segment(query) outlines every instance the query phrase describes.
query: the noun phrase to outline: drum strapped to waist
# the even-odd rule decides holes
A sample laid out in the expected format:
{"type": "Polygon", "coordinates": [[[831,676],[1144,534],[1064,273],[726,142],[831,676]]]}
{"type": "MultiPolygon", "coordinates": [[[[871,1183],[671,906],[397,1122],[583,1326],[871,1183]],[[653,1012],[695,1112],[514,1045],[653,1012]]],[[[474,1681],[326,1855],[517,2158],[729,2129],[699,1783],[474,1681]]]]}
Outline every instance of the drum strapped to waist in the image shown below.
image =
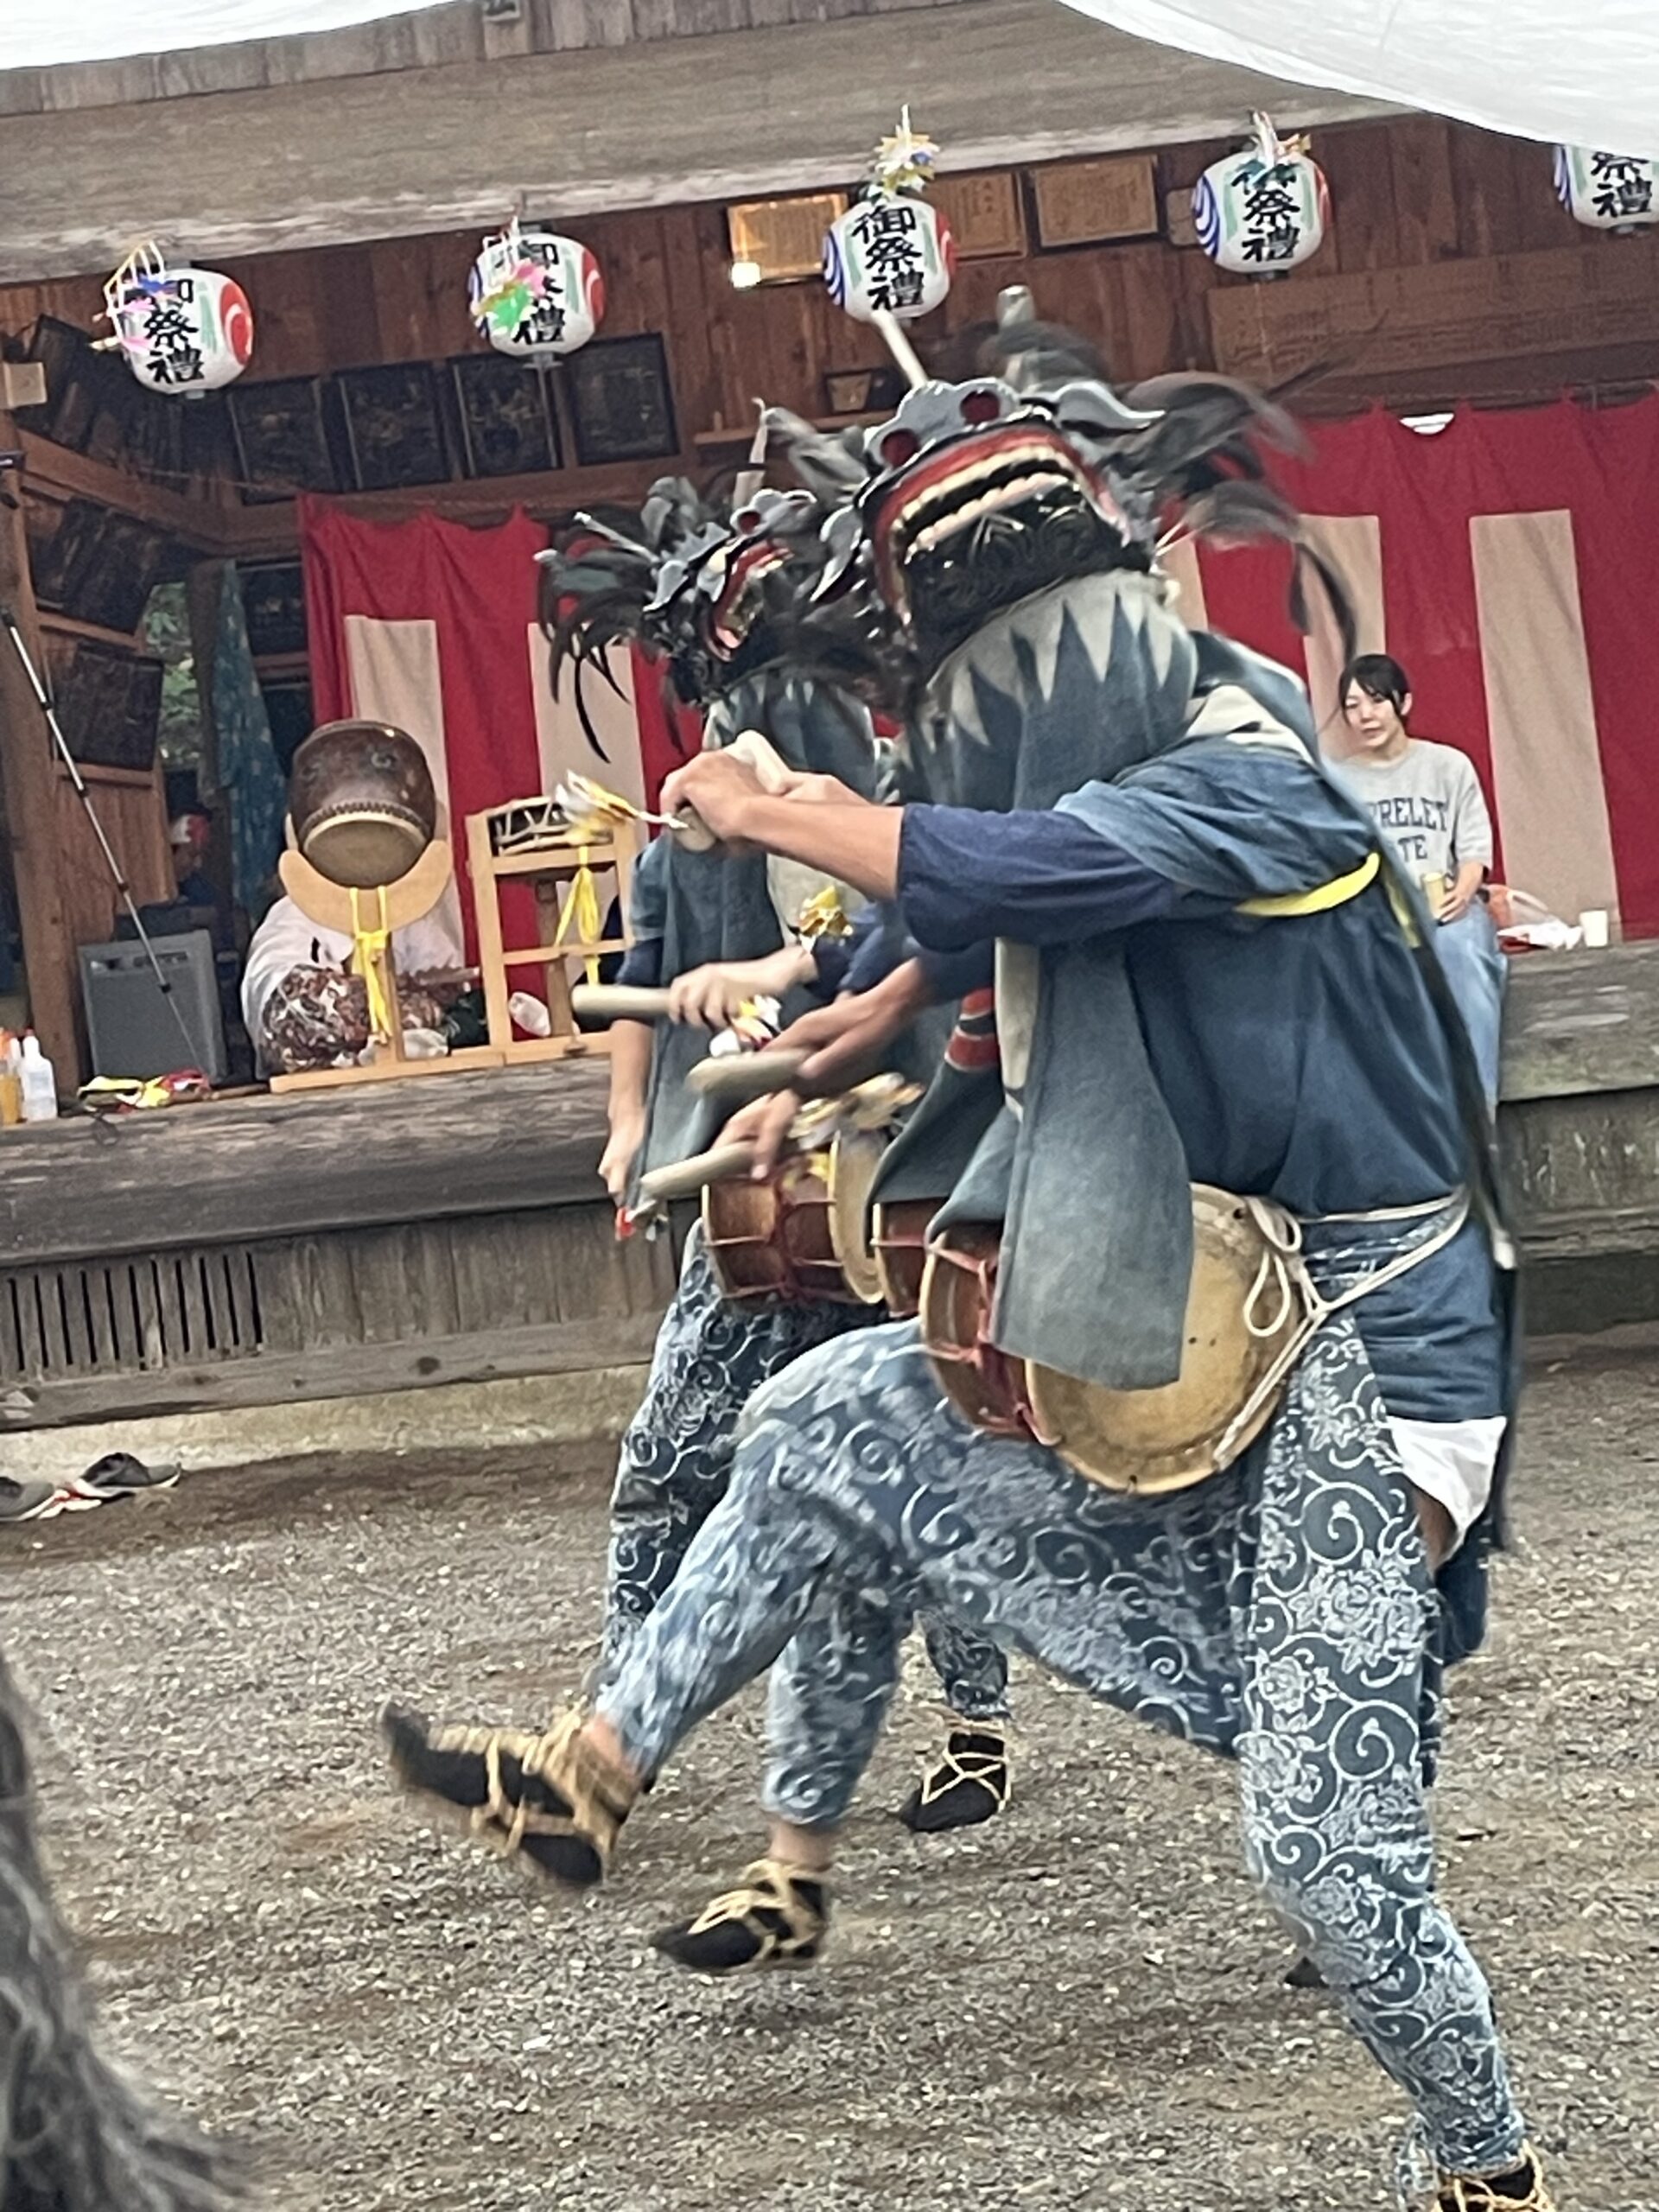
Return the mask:
{"type": "Polygon", "coordinates": [[[918,1199],[877,1200],[869,1210],[869,1243],[872,1263],[882,1300],[893,1318],[910,1318],[918,1313],[929,1249],[927,1230],[944,1202],[940,1197],[918,1199]]]}
{"type": "Polygon", "coordinates": [[[1112,1491],[1155,1496],[1188,1488],[1230,1465],[1266,1427],[1302,1349],[1325,1318],[1419,1265],[1452,1241],[1469,1216],[1466,1192],[1422,1207],[1351,1217],[1358,1221],[1446,1216],[1431,1234],[1327,1300],[1316,1289],[1301,1254],[1301,1224],[1268,1202],[1193,1185],[1194,1260],[1185,1325],[1182,1373],[1173,1383],[1145,1390],[1116,1390],[1004,1352],[990,1338],[1000,1236],[991,1226],[964,1226],[948,1231],[928,1249],[920,1306],[923,1338],[944,1393],[969,1421],[989,1433],[1026,1438],[1052,1448],[1079,1474],[1112,1491]]]}
{"type": "Polygon", "coordinates": [[[825,1149],[786,1154],[765,1182],[745,1178],[709,1181],[702,1188],[701,1212],[706,1249],[723,1294],[739,1306],[779,1298],[794,1303],[874,1306],[881,1300],[881,1284],[863,1231],[868,1197],[886,1141],[880,1133],[855,1129],[840,1132],[825,1149]]]}
{"type": "Polygon", "coordinates": [[[884,1296],[884,1274],[867,1230],[871,1192],[898,1114],[914,1099],[914,1087],[891,1075],[870,1078],[839,1100],[813,1101],[803,1108],[792,1127],[797,1150],[786,1154],[766,1181],[708,1180],[703,1184],[702,1210],[705,1242],[716,1276],[726,1296],[741,1305],[775,1296],[798,1302],[879,1306],[884,1296]]]}

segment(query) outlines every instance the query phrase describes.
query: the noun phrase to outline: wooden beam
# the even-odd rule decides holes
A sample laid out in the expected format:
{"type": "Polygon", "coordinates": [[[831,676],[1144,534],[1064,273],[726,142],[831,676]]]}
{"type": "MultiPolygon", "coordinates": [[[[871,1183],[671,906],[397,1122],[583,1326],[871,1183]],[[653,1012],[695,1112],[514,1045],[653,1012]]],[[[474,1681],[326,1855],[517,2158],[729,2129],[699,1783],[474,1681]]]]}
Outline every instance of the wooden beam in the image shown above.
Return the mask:
{"type": "MultiPolygon", "coordinates": [[[[0,777],[27,969],[32,1023],[63,1087],[72,1088],[80,1080],[81,1068],[75,1020],[76,953],[60,890],[55,760],[52,738],[9,635],[0,638],[0,777]]],[[[10,609],[36,669],[45,674],[44,645],[30,575],[22,505],[0,479],[0,607],[10,609]]],[[[10,413],[0,410],[0,450],[15,448],[19,437],[10,413]]]]}
{"type": "MultiPolygon", "coordinates": [[[[394,522],[429,512],[475,526],[505,520],[517,507],[540,517],[572,514],[585,508],[610,505],[638,506],[652,480],[665,474],[685,474],[696,477],[708,470],[707,458],[696,451],[649,460],[491,479],[465,479],[377,493],[329,495],[330,507],[367,521],[394,522]]],[[[226,552],[244,560],[289,553],[298,543],[297,506],[294,501],[269,501],[242,507],[218,509],[212,524],[226,552]]]]}
{"type": "Polygon", "coordinates": [[[327,1230],[602,1199],[596,1168],[605,1135],[606,1062],[456,1073],[426,1082],[363,1085],[355,1092],[301,1093],[175,1109],[94,1125],[81,1120],[0,1135],[0,1267],[314,1233],[327,1230]]]}
{"type": "MultiPolygon", "coordinates": [[[[541,53],[111,107],[15,115],[5,121],[6,223],[0,235],[0,283],[110,270],[130,243],[137,207],[153,232],[233,257],[498,223],[517,204],[569,223],[601,212],[847,186],[906,96],[961,171],[1179,143],[1236,132],[1254,107],[1290,129],[1388,111],[1380,104],[1277,81],[1128,37],[1052,0],[962,0],[948,8],[874,8],[867,15],[541,53]]],[[[829,14],[818,0],[800,0],[802,14],[829,14]]]]}
{"type": "Polygon", "coordinates": [[[505,1378],[582,1372],[648,1362],[661,1317],[655,1312],[498,1328],[439,1338],[412,1334],[401,1341],[334,1345],[283,1353],[268,1351],[251,1357],[150,1372],[98,1374],[16,1386],[0,1396],[0,1430],[58,1427],[118,1417],[158,1417],[199,1411],[322,1400],[505,1378]]]}
{"type": "Polygon", "coordinates": [[[48,636],[60,636],[108,645],[136,655],[145,651],[137,632],[124,632],[65,614],[43,607],[37,611],[41,631],[48,636]]]}
{"type": "MultiPolygon", "coordinates": [[[[455,63],[709,35],[743,25],[749,14],[748,0],[527,0],[516,22],[496,24],[484,16],[477,0],[450,0],[450,3],[327,30],[101,61],[65,62],[0,73],[0,115],[59,111],[387,73],[455,63]]],[[[775,22],[857,18],[895,10],[954,5],[957,0],[766,0],[766,22],[775,22]]]]}
{"type": "Polygon", "coordinates": [[[54,443],[34,433],[13,429],[6,442],[24,453],[23,477],[29,493],[65,504],[75,499],[86,499],[162,531],[207,553],[228,551],[241,511],[225,500],[183,495],[54,443]]]}

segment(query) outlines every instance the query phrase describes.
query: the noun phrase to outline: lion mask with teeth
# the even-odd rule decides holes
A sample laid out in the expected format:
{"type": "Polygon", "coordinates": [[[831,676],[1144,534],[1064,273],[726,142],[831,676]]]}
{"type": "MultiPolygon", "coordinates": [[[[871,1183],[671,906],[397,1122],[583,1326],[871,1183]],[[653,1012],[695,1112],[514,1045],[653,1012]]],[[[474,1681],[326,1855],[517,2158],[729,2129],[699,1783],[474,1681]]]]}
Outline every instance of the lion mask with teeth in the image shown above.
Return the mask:
{"type": "Polygon", "coordinates": [[[705,712],[742,680],[779,659],[779,646],[771,619],[773,582],[787,566],[808,564],[795,588],[807,589],[824,558],[819,538],[823,511],[809,493],[758,490],[733,512],[715,505],[683,479],[664,479],[653,486],[638,518],[583,518],[559,545],[542,555],[542,626],[552,645],[552,678],[556,696],[567,669],[573,671],[579,713],[584,680],[593,671],[609,682],[608,652],[615,645],[637,642],[665,663],[675,696],[682,703],[705,712]]]}
{"type": "Polygon", "coordinates": [[[823,669],[903,715],[910,730],[911,782],[916,795],[974,807],[1046,805],[1092,777],[1109,777],[1177,741],[1186,726],[1198,675],[1198,650],[1157,562],[1163,531],[1287,539],[1299,552],[1294,608],[1301,616],[1301,565],[1317,569],[1344,623],[1346,597],[1288,505],[1263,480],[1259,443],[1297,447],[1295,429],[1274,402],[1217,377],[1166,377],[1118,395],[1082,340],[1029,321],[998,334],[983,374],[955,383],[929,382],[911,391],[891,420],[864,433],[860,445],[826,441],[792,418],[777,417],[777,433],[803,477],[830,505],[823,532],[828,555],[791,646],[804,665],[823,669]]]}

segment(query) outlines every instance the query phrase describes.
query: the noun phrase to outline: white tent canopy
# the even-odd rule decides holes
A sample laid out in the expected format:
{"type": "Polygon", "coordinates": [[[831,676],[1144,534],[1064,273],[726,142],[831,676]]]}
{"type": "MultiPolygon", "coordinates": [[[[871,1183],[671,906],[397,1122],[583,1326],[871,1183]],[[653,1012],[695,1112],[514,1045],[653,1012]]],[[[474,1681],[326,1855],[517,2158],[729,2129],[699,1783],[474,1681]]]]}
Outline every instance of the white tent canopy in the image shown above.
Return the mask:
{"type": "Polygon", "coordinates": [[[0,0],[0,70],[57,65],[184,50],[276,36],[326,31],[414,10],[407,0],[0,0]]]}
{"type": "Polygon", "coordinates": [[[1560,0],[1068,0],[1082,11],[1149,41],[1293,81],[1320,86],[1440,113],[1510,134],[1631,155],[1659,156],[1659,0],[1596,0],[1587,8],[1560,0]]]}

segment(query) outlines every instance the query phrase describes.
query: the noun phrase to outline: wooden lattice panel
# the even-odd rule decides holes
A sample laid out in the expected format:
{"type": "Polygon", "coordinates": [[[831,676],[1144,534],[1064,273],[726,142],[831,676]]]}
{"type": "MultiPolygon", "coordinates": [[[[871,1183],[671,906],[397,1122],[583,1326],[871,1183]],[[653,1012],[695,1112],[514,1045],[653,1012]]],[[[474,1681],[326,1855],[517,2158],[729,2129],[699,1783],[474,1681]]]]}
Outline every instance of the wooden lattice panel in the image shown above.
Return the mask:
{"type": "Polygon", "coordinates": [[[263,1349],[264,1339],[256,1272],[248,1248],[235,1246],[173,1251],[105,1262],[11,1270],[0,1276],[0,1382],[29,1385],[156,1370],[251,1357],[263,1349]]]}

